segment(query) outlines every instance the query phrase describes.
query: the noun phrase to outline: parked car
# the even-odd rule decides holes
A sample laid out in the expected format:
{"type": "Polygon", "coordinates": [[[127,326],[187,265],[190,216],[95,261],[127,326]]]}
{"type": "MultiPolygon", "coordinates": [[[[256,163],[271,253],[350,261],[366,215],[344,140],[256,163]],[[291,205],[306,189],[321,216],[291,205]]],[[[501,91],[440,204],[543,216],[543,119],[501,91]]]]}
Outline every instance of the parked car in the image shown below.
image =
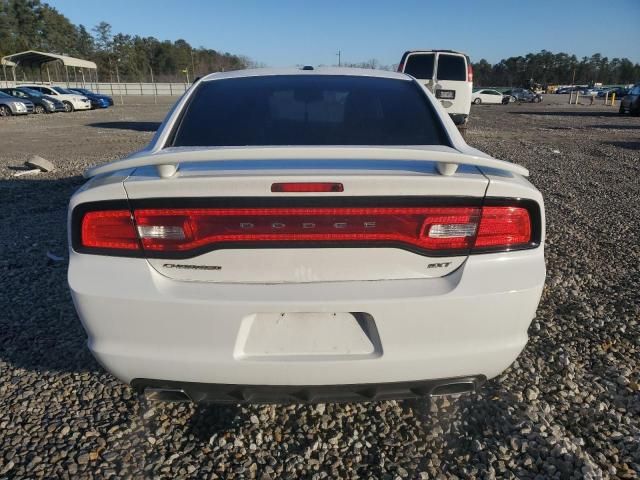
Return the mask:
{"type": "Polygon", "coordinates": [[[566,86],[564,87],[560,87],[554,92],[557,94],[567,94],[572,92],[573,91],[573,87],[570,87],[566,86]]]}
{"type": "Polygon", "coordinates": [[[48,96],[55,98],[63,103],[66,112],[71,112],[75,110],[86,110],[91,109],[91,101],[86,97],[75,93],[62,87],[55,86],[33,85],[21,85],[22,87],[26,87],[40,92],[48,96]]]}
{"type": "Polygon", "coordinates": [[[628,94],[623,97],[620,104],[619,113],[622,114],[629,113],[633,115],[640,115],[640,83],[638,83],[629,90],[628,94]]]}
{"type": "Polygon", "coordinates": [[[504,92],[505,95],[509,95],[513,100],[509,101],[528,102],[538,103],[542,101],[542,95],[535,93],[528,89],[520,88],[513,88],[515,89],[508,90],[504,92]]]}
{"type": "Polygon", "coordinates": [[[3,92],[0,92],[0,117],[5,117],[13,115],[25,115],[29,113],[33,113],[33,103],[27,100],[19,100],[3,92]]]}
{"type": "Polygon", "coordinates": [[[598,94],[598,90],[596,88],[592,87],[582,87],[579,91],[580,95],[587,96],[595,96],[598,94]]]}
{"type": "Polygon", "coordinates": [[[406,73],[416,78],[431,90],[457,126],[467,122],[470,110],[473,75],[470,59],[466,54],[449,50],[417,50],[404,52],[397,71],[406,73]]]}
{"type": "Polygon", "coordinates": [[[619,99],[623,97],[627,94],[627,89],[623,87],[614,87],[612,88],[604,89],[598,92],[598,97],[604,97],[608,94],[609,98],[615,93],[617,99],[619,99]]]}
{"type": "Polygon", "coordinates": [[[11,87],[7,88],[0,88],[0,91],[22,100],[26,100],[31,101],[34,105],[34,113],[45,113],[64,112],[65,110],[63,103],[51,97],[44,95],[38,91],[23,87],[11,87]]]}
{"type": "Polygon", "coordinates": [[[502,104],[505,97],[502,93],[496,90],[492,89],[480,89],[472,93],[472,103],[478,105],[483,103],[488,104],[502,104]]]}
{"type": "Polygon", "coordinates": [[[523,349],[544,285],[544,208],[541,194],[526,178],[526,168],[493,158],[467,145],[424,82],[400,73],[358,69],[266,69],[213,73],[194,83],[171,111],[147,148],[125,159],[85,171],[88,182],[71,197],[69,208],[69,285],[76,309],[88,335],[88,347],[106,369],[150,398],[224,402],[316,402],[421,397],[468,391],[507,368],[523,349]]]}
{"type": "Polygon", "coordinates": [[[87,89],[81,88],[75,88],[71,89],[68,89],[77,94],[83,95],[89,99],[91,103],[91,108],[106,108],[114,105],[112,97],[105,95],[95,93],[87,89]]]}

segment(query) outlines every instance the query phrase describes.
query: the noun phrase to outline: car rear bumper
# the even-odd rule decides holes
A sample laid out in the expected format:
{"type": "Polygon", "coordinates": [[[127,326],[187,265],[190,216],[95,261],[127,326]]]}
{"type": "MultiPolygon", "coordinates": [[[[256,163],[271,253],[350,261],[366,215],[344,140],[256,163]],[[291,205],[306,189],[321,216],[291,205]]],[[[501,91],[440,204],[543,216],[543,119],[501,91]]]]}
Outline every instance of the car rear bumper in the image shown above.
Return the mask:
{"type": "MultiPolygon", "coordinates": [[[[187,282],[168,279],[152,269],[144,259],[119,258],[71,253],[69,279],[73,299],[88,336],[88,347],[106,369],[125,382],[139,384],[145,379],[160,379],[165,382],[259,386],[309,386],[380,384],[473,376],[495,377],[513,362],[527,342],[527,329],[535,314],[544,283],[545,271],[542,247],[534,250],[472,256],[455,272],[444,277],[431,279],[260,285],[187,282]],[[293,312],[316,312],[332,316],[336,312],[364,312],[373,323],[375,349],[369,352],[345,349],[344,340],[350,333],[327,327],[324,340],[334,338],[340,350],[334,353],[271,355],[267,344],[262,355],[253,355],[246,350],[247,338],[259,315],[288,314],[293,312]]],[[[289,338],[291,345],[307,342],[308,338],[289,338]]]]}

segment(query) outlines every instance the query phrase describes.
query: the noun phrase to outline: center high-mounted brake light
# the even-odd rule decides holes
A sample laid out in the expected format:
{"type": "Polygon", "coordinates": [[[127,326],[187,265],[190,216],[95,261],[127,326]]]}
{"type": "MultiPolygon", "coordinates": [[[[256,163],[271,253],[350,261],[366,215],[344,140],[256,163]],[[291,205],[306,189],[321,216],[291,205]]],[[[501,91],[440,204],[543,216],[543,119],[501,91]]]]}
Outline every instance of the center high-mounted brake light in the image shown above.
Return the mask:
{"type": "Polygon", "coordinates": [[[307,193],[311,192],[315,193],[324,192],[343,192],[344,188],[342,183],[324,182],[290,182],[288,183],[274,183],[271,187],[271,192],[300,193],[307,193]]]}
{"type": "Polygon", "coordinates": [[[138,252],[157,257],[194,256],[209,250],[225,248],[267,248],[276,246],[297,247],[389,247],[402,248],[427,255],[457,255],[477,252],[500,251],[533,246],[532,218],[527,208],[511,206],[447,207],[403,207],[225,208],[177,208],[121,210],[91,211],[84,214],[79,222],[80,239],[73,244],[81,253],[134,254],[138,252]]]}

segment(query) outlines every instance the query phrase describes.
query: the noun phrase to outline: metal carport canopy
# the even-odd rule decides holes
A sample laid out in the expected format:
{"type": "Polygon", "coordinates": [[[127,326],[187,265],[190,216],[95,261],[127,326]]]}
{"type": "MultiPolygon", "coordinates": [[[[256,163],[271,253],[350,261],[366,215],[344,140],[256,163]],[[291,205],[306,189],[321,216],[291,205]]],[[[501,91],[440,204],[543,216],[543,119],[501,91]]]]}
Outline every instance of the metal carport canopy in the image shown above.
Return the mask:
{"type": "Polygon", "coordinates": [[[97,70],[97,66],[94,62],[58,54],[40,52],[38,51],[30,50],[28,51],[8,55],[2,58],[2,63],[6,65],[10,65],[9,61],[20,66],[29,65],[35,65],[39,66],[43,64],[55,61],[60,61],[66,67],[73,67],[97,70]]]}

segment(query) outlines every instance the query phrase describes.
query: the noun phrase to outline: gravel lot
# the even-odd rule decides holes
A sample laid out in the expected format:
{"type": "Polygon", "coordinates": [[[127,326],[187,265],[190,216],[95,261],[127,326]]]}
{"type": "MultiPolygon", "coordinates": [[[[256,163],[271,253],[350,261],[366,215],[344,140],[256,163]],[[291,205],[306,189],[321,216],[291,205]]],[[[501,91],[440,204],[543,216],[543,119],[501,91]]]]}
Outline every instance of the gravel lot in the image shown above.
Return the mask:
{"type": "Polygon", "coordinates": [[[0,408],[0,478],[368,478],[377,479],[418,478],[638,478],[640,474],[640,118],[618,117],[617,107],[550,105],[546,99],[541,105],[475,106],[467,135],[468,142],[500,158],[510,159],[531,169],[532,180],[545,195],[547,211],[547,283],[527,348],[511,368],[474,395],[432,403],[399,402],[305,406],[199,407],[187,404],[141,404],[131,390],[104,372],[85,349],[85,336],[74,311],[66,284],[65,215],[69,196],[83,182],[80,175],[85,167],[118,158],[146,144],[166,112],[168,105],[120,106],[104,111],[0,119],[0,408]],[[35,153],[55,162],[57,172],[14,178],[12,169],[35,153]],[[63,257],[62,262],[48,258],[47,253],[63,257]]]}

